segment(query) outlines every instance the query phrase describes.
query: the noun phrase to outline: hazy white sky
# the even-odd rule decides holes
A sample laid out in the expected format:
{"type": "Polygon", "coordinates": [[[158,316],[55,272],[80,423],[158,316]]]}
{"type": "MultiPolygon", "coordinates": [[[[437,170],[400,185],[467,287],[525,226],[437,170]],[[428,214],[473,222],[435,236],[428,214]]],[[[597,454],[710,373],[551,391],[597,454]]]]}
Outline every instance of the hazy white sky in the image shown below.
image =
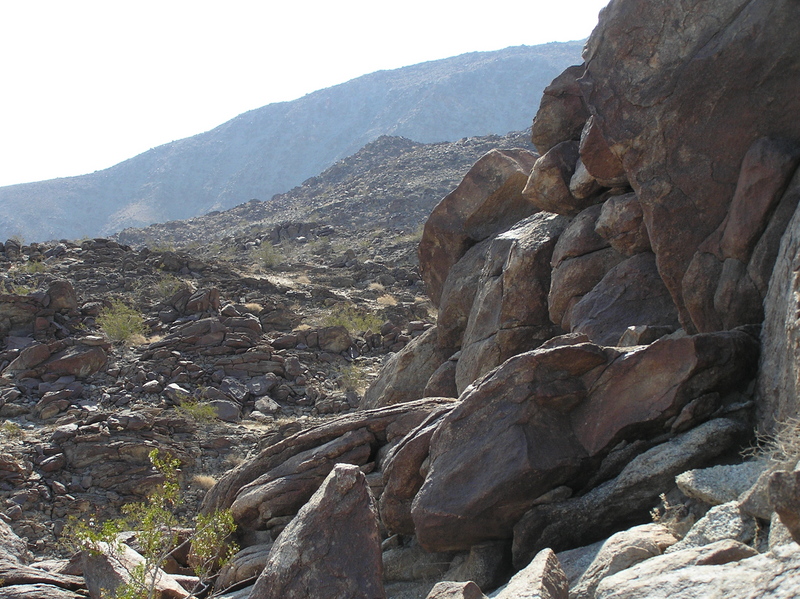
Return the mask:
{"type": "Polygon", "coordinates": [[[449,0],[407,0],[391,3],[378,0],[303,1],[241,0],[38,0],[34,2],[0,0],[0,186],[79,174],[106,168],[155,146],[206,131],[246,111],[274,102],[290,100],[376,70],[395,68],[472,51],[581,39],[589,35],[606,0],[513,0],[471,3],[449,0]]]}

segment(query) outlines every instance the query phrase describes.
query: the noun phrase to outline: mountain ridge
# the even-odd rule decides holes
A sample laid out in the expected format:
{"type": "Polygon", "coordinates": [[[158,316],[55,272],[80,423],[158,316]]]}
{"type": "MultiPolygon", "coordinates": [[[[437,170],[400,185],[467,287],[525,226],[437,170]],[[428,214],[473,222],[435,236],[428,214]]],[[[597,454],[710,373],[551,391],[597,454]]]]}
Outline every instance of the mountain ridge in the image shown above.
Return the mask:
{"type": "Polygon", "coordinates": [[[228,208],[252,198],[268,199],[295,186],[382,135],[402,136],[422,142],[455,140],[473,135],[510,132],[527,127],[542,89],[567,65],[578,60],[583,42],[566,42],[532,46],[517,46],[493,52],[476,52],[398,69],[375,72],[307,95],[293,101],[271,104],[247,112],[207,132],[159,146],[109,168],[86,175],[0,187],[0,202],[7,210],[0,217],[0,231],[8,237],[15,235],[36,239],[105,235],[126,227],[187,218],[213,210],[228,208]]]}

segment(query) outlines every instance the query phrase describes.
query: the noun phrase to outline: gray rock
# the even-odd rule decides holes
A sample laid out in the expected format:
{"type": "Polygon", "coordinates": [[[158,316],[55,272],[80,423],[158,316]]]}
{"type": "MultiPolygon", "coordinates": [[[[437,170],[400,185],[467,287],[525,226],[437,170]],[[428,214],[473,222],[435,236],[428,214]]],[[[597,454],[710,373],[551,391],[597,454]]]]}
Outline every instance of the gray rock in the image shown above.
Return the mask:
{"type": "Polygon", "coordinates": [[[569,599],[569,588],[567,578],[560,565],[558,559],[551,549],[544,549],[536,555],[529,565],[515,574],[504,588],[490,597],[498,599],[569,599]]]}
{"type": "Polygon", "coordinates": [[[322,597],[359,599],[384,599],[385,595],[382,579],[383,572],[377,514],[364,474],[356,466],[340,464],[333,469],[320,488],[284,530],[274,544],[264,569],[250,595],[250,599],[294,599],[299,598],[316,599],[322,597]]]}
{"type": "Polygon", "coordinates": [[[692,470],[681,474],[675,478],[678,488],[688,497],[699,500],[713,506],[738,500],[740,496],[752,487],[766,468],[766,463],[762,461],[752,461],[739,464],[714,466],[710,468],[692,470]]]}
{"type": "Polygon", "coordinates": [[[747,544],[754,539],[756,532],[756,524],[755,519],[741,512],[736,501],[712,507],[689,531],[683,539],[668,549],[666,553],[676,552],[689,548],[699,547],[727,539],[747,544]]]}
{"type": "Polygon", "coordinates": [[[473,582],[460,582],[444,581],[436,584],[425,599],[485,599],[485,596],[478,586],[473,582]]]}

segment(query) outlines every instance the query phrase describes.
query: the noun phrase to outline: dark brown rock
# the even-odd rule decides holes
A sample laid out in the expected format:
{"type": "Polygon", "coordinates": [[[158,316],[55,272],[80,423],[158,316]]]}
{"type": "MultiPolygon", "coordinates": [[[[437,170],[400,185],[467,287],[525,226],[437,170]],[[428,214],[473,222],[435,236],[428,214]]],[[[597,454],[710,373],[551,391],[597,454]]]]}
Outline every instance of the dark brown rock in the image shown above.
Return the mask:
{"type": "Polygon", "coordinates": [[[608,187],[619,187],[627,184],[627,177],[621,161],[610,149],[600,129],[595,122],[595,117],[591,116],[586,122],[581,134],[579,149],[582,165],[597,180],[599,184],[608,187]]]}
{"type": "Polygon", "coordinates": [[[379,502],[379,510],[383,524],[392,533],[414,535],[414,526],[411,514],[411,505],[425,478],[422,468],[423,463],[429,454],[430,439],[443,417],[456,406],[452,405],[437,409],[417,427],[392,448],[384,461],[383,472],[384,489],[379,502]]]}
{"type": "Polygon", "coordinates": [[[427,383],[438,367],[445,363],[454,352],[453,348],[440,347],[437,342],[437,327],[432,327],[413,340],[401,350],[389,357],[382,368],[377,379],[371,383],[365,393],[360,405],[361,409],[370,409],[418,400],[424,396],[424,391],[427,383]]]}
{"type": "Polygon", "coordinates": [[[782,524],[788,529],[795,542],[800,542],[800,471],[776,471],[770,476],[768,484],[769,503],[778,515],[782,524]]]}
{"type": "Polygon", "coordinates": [[[75,291],[71,283],[66,280],[56,280],[51,283],[47,291],[47,295],[49,299],[48,308],[55,311],[68,310],[77,310],[78,305],[75,291]]]}
{"type": "Polygon", "coordinates": [[[562,74],[555,78],[551,84],[545,88],[532,128],[532,143],[542,155],[559,143],[570,140],[578,140],[589,113],[577,81],[583,74],[585,65],[576,65],[568,68],[562,74]]]}
{"type": "Polygon", "coordinates": [[[598,234],[609,242],[611,246],[619,252],[628,256],[651,250],[649,238],[643,219],[641,205],[634,193],[617,196],[612,196],[603,203],[601,213],[594,228],[598,234]]]}
{"type": "Polygon", "coordinates": [[[385,598],[382,579],[383,570],[381,558],[380,537],[374,503],[363,473],[355,465],[337,465],[319,489],[281,534],[271,549],[265,568],[249,595],[251,599],[279,598],[284,599],[316,599],[320,597],[378,599],[385,598]]]}
{"type": "MultiPolygon", "coordinates": [[[[457,358],[452,357],[445,362],[432,374],[423,391],[423,397],[450,397],[457,398],[459,394],[456,385],[456,374],[457,358]]],[[[454,356],[458,356],[460,354],[454,354],[454,356]]]]}
{"type": "Polygon", "coordinates": [[[633,256],[611,268],[597,285],[574,304],[569,315],[571,332],[585,333],[592,341],[601,345],[615,345],[629,326],[661,326],[670,327],[674,330],[679,327],[677,312],[671,298],[658,273],[654,254],[647,252],[633,256]]]}
{"type": "Polygon", "coordinates": [[[446,416],[431,439],[430,469],[423,485],[413,502],[412,513],[418,540],[427,549],[433,551],[465,549],[476,543],[490,539],[508,537],[514,523],[539,495],[563,483],[579,470],[585,451],[577,441],[570,427],[568,411],[586,397],[586,388],[578,377],[593,368],[606,363],[606,355],[596,346],[583,344],[521,354],[510,359],[462,396],[459,405],[446,416]]]}
{"type": "Polygon", "coordinates": [[[537,210],[520,195],[538,155],[521,150],[493,150],[478,160],[456,189],[443,199],[434,209],[426,222],[419,248],[419,260],[421,273],[426,285],[426,290],[433,303],[438,306],[444,283],[451,268],[472,245],[489,237],[496,232],[504,230],[537,210]]]}
{"type": "Polygon", "coordinates": [[[99,371],[106,365],[107,355],[101,347],[93,346],[75,345],[55,354],[42,365],[47,373],[62,375],[69,375],[84,378],[99,371]]]}
{"type": "Polygon", "coordinates": [[[796,51],[800,38],[796,25],[800,7],[789,0],[775,2],[738,0],[727,2],[656,3],[643,0],[623,0],[608,6],[585,48],[586,73],[580,81],[586,100],[608,145],[621,160],[639,198],[659,270],[678,307],[684,328],[690,331],[695,324],[685,307],[683,277],[699,245],[722,224],[730,208],[744,156],[755,140],[772,134],[800,140],[800,122],[794,118],[800,99],[796,74],[800,67],[800,58],[796,51]],[[753,94],[753,82],[758,81],[758,93],[753,94]]]}
{"type": "Polygon", "coordinates": [[[475,380],[513,355],[534,349],[544,341],[561,332],[550,322],[547,303],[549,289],[550,261],[556,241],[566,225],[566,218],[548,213],[539,213],[521,221],[509,230],[495,237],[489,248],[463,339],[461,353],[456,366],[456,386],[459,393],[475,380]]]}
{"type": "Polygon", "coordinates": [[[352,344],[352,339],[347,329],[343,326],[322,327],[318,333],[318,345],[321,350],[334,353],[339,353],[347,350],[352,344]]]}
{"type": "Polygon", "coordinates": [[[575,170],[579,158],[577,141],[566,141],[555,146],[537,160],[534,165],[523,192],[523,196],[540,210],[572,216],[578,214],[581,210],[594,203],[591,199],[579,199],[572,195],[570,188],[570,182],[575,170]]]}

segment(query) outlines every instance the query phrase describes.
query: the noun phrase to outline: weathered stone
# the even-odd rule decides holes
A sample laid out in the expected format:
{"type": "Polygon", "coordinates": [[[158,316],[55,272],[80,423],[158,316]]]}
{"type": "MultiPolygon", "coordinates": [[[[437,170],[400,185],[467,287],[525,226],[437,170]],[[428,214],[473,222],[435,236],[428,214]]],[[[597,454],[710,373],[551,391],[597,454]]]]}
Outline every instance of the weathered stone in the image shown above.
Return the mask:
{"type": "Polygon", "coordinates": [[[635,194],[631,193],[623,195],[610,197],[603,203],[601,212],[595,226],[596,232],[609,242],[611,246],[619,252],[628,256],[651,250],[650,242],[643,218],[642,208],[635,194]]]}
{"type": "Polygon", "coordinates": [[[383,524],[390,533],[414,534],[414,525],[411,514],[411,506],[414,498],[424,482],[423,463],[428,456],[431,437],[444,416],[456,406],[452,405],[434,410],[424,421],[390,450],[385,459],[383,469],[384,490],[380,497],[379,510],[383,524]]]}
{"type": "Polygon", "coordinates": [[[549,213],[539,213],[521,221],[509,230],[495,237],[488,249],[485,262],[462,342],[461,354],[456,366],[456,386],[459,393],[475,380],[513,355],[534,349],[544,341],[561,332],[549,321],[547,301],[549,289],[550,261],[556,240],[566,225],[566,219],[549,213]]]}
{"type": "Polygon", "coordinates": [[[389,547],[383,552],[382,557],[384,568],[384,577],[387,582],[437,580],[442,579],[447,571],[454,556],[454,552],[443,552],[433,553],[425,551],[412,537],[410,541],[394,547],[389,547]]]}
{"type": "Polygon", "coordinates": [[[585,454],[570,427],[568,410],[586,397],[586,389],[578,376],[606,362],[606,355],[596,346],[584,344],[529,352],[511,358],[462,396],[459,405],[446,416],[431,439],[430,468],[424,483],[413,503],[412,514],[418,539],[429,550],[465,549],[476,543],[490,539],[507,538],[514,523],[537,496],[563,483],[578,471],[585,454]]]}
{"type": "Polygon", "coordinates": [[[374,504],[363,473],[355,466],[341,464],[335,467],[319,489],[284,530],[271,549],[266,565],[250,595],[251,599],[279,598],[283,599],[337,597],[380,599],[386,596],[383,588],[380,538],[374,504]]]}
{"type": "Polygon", "coordinates": [[[347,329],[342,326],[322,327],[318,333],[318,345],[321,350],[334,353],[339,353],[347,350],[352,344],[352,339],[347,329]]]}
{"type": "Polygon", "coordinates": [[[445,362],[455,351],[451,348],[440,347],[437,341],[438,327],[432,327],[420,336],[414,339],[400,351],[392,355],[384,364],[377,378],[370,385],[366,391],[360,405],[361,409],[369,409],[413,401],[423,397],[426,384],[437,368],[445,362]]]}
{"type": "Polygon", "coordinates": [[[579,158],[576,166],[575,171],[570,180],[569,185],[569,190],[572,196],[579,200],[584,200],[595,196],[599,196],[602,190],[601,186],[597,181],[587,170],[579,158]]]}
{"type": "Polygon", "coordinates": [[[367,462],[371,454],[371,444],[375,442],[374,434],[363,428],[349,432],[318,447],[299,453],[241,488],[231,506],[233,516],[238,525],[247,530],[262,529],[271,518],[283,516],[293,516],[314,493],[337,463],[362,465],[367,462]]]}
{"type": "Polygon", "coordinates": [[[433,410],[453,403],[453,399],[429,398],[406,404],[348,414],[330,419],[321,424],[285,437],[277,436],[261,450],[256,457],[243,463],[225,474],[205,496],[201,509],[203,513],[230,507],[242,488],[303,452],[311,451],[325,444],[338,439],[350,431],[365,429],[387,444],[397,442],[423,421],[433,410]]]}
{"type": "Polygon", "coordinates": [[[676,543],[677,539],[663,526],[659,524],[649,524],[635,527],[615,534],[605,541],[591,564],[570,591],[570,599],[594,599],[596,590],[603,579],[638,563],[661,554],[666,549],[676,543]]]}
{"type": "Polygon", "coordinates": [[[586,119],[590,116],[577,81],[584,71],[584,65],[576,65],[570,67],[557,77],[545,88],[532,128],[532,142],[539,152],[543,154],[559,143],[569,140],[579,140],[586,119]]]}
{"type": "Polygon", "coordinates": [[[674,476],[691,468],[703,466],[741,442],[749,432],[744,424],[728,419],[715,419],[655,447],[636,457],[625,467],[620,475],[581,496],[558,503],[537,506],[530,510],[514,527],[514,562],[516,567],[524,567],[537,552],[546,547],[559,551],[588,544],[605,537],[612,532],[634,523],[649,520],[649,510],[657,503],[659,494],[667,492],[674,486],[674,476]]]}
{"type": "Polygon", "coordinates": [[[585,333],[593,342],[603,345],[613,345],[618,341],[628,326],[662,326],[678,328],[679,324],[676,310],[671,297],[658,273],[654,254],[647,252],[633,256],[611,268],[597,285],[574,304],[569,315],[572,332],[585,333]]]}
{"type": "Polygon", "coordinates": [[[51,283],[47,291],[47,295],[49,299],[48,308],[55,311],[70,310],[77,310],[78,305],[75,291],[71,283],[66,280],[56,280],[51,283]]]}
{"type": "Polygon", "coordinates": [[[710,468],[691,470],[676,476],[676,483],[679,489],[688,497],[696,499],[713,506],[735,501],[755,484],[760,475],[764,472],[766,465],[763,461],[751,461],[740,464],[715,466],[710,468]]]}
{"type": "MultiPolygon", "coordinates": [[[[144,558],[130,547],[123,545],[119,551],[112,551],[106,544],[100,543],[98,547],[98,553],[83,552],[82,565],[87,588],[92,599],[101,599],[106,596],[108,592],[115,592],[118,587],[130,580],[130,572],[139,564],[144,563],[144,558]]],[[[159,569],[156,573],[156,597],[160,599],[180,599],[189,597],[189,593],[170,576],[159,569]]]]}
{"type": "Polygon", "coordinates": [[[69,375],[84,378],[101,370],[106,365],[107,355],[101,347],[96,347],[77,345],[63,350],[52,356],[40,366],[48,373],[64,376],[69,375]]]}
{"type": "Polygon", "coordinates": [[[668,549],[667,553],[677,552],[689,548],[705,546],[718,541],[729,539],[746,544],[752,541],[756,532],[756,524],[755,519],[742,513],[739,508],[737,502],[734,501],[712,507],[689,531],[685,537],[668,549]]]}
{"type": "Polygon", "coordinates": [[[434,209],[426,222],[419,248],[420,270],[426,285],[426,290],[434,305],[439,305],[443,286],[450,270],[472,245],[489,237],[494,233],[504,230],[537,210],[520,195],[538,155],[524,150],[492,150],[476,162],[456,189],[443,199],[434,209]]]}
{"type": "Polygon", "coordinates": [[[634,428],[657,430],[692,399],[711,392],[724,393],[746,383],[755,373],[755,366],[758,354],[758,344],[749,334],[739,331],[686,336],[678,339],[663,338],[646,347],[622,355],[611,363],[594,382],[590,401],[580,404],[572,414],[576,435],[591,456],[611,447],[630,434],[634,428]]]}
{"type": "Polygon", "coordinates": [[[761,336],[762,348],[757,385],[757,404],[759,428],[764,432],[774,431],[777,425],[800,415],[800,339],[800,316],[797,312],[796,294],[800,286],[800,263],[797,258],[800,253],[800,211],[796,209],[781,241],[779,253],[764,304],[766,315],[761,336]]]}
{"type": "Polygon", "coordinates": [[[534,559],[523,569],[519,571],[499,593],[492,595],[497,599],[569,599],[569,583],[554,552],[549,549],[544,549],[536,555],[534,559]]]}
{"type": "Polygon", "coordinates": [[[590,198],[579,199],[572,195],[570,188],[570,182],[574,174],[579,157],[578,150],[578,143],[573,141],[565,141],[553,147],[538,159],[534,165],[525,187],[522,193],[524,197],[540,210],[572,216],[576,215],[582,210],[595,202],[590,198]]]}
{"type": "Polygon", "coordinates": [[[260,544],[247,547],[238,552],[220,569],[217,580],[215,585],[217,589],[226,589],[239,582],[250,578],[259,576],[263,570],[266,564],[272,544],[260,544]]]}
{"type": "Polygon", "coordinates": [[[611,3],[585,47],[586,72],[580,86],[606,142],[620,159],[639,198],[662,278],[678,306],[684,328],[693,333],[693,321],[685,307],[682,279],[698,247],[724,220],[732,201],[743,158],[755,139],[777,133],[788,138],[800,139],[800,124],[792,117],[799,100],[797,78],[786,76],[800,68],[800,60],[795,50],[800,40],[795,24],[800,8],[787,0],[780,3],[744,1],[681,4],[630,0],[611,3]],[[752,81],[759,81],[759,94],[752,94],[752,81]],[[763,97],[776,98],[775,102],[763,103],[763,97]]]}
{"type": "Polygon", "coordinates": [[[627,176],[621,161],[611,150],[593,116],[590,116],[581,133],[579,150],[582,163],[588,172],[602,185],[608,187],[619,187],[627,185],[627,176]]]}
{"type": "Polygon", "coordinates": [[[770,476],[768,485],[769,499],[770,503],[782,522],[797,543],[800,538],[800,471],[776,471],[770,476]]]}
{"type": "MultiPolygon", "coordinates": [[[[456,370],[457,360],[452,357],[445,362],[432,374],[423,391],[423,397],[450,397],[457,398],[459,394],[456,385],[456,370]]],[[[458,353],[453,355],[459,355],[458,353]]]]}
{"type": "Polygon", "coordinates": [[[83,594],[69,591],[62,588],[47,584],[22,584],[5,587],[0,587],[0,599],[80,599],[86,596],[83,594]]]}
{"type": "Polygon", "coordinates": [[[40,364],[49,358],[51,354],[50,348],[46,344],[35,343],[24,348],[14,360],[7,366],[3,372],[3,376],[27,371],[40,364]]]}
{"type": "Polygon", "coordinates": [[[436,584],[425,599],[484,599],[486,597],[478,586],[473,582],[460,582],[444,581],[436,584]]]}
{"type": "Polygon", "coordinates": [[[691,550],[653,558],[605,579],[598,588],[596,599],[686,599],[700,597],[723,597],[727,599],[787,599],[799,594],[800,550],[796,545],[780,547],[765,555],[746,556],[743,545],[738,552],[719,550],[720,543],[700,548],[699,555],[695,554],[688,559],[682,557],[691,550]],[[678,557],[673,564],[669,561],[678,557]]]}

